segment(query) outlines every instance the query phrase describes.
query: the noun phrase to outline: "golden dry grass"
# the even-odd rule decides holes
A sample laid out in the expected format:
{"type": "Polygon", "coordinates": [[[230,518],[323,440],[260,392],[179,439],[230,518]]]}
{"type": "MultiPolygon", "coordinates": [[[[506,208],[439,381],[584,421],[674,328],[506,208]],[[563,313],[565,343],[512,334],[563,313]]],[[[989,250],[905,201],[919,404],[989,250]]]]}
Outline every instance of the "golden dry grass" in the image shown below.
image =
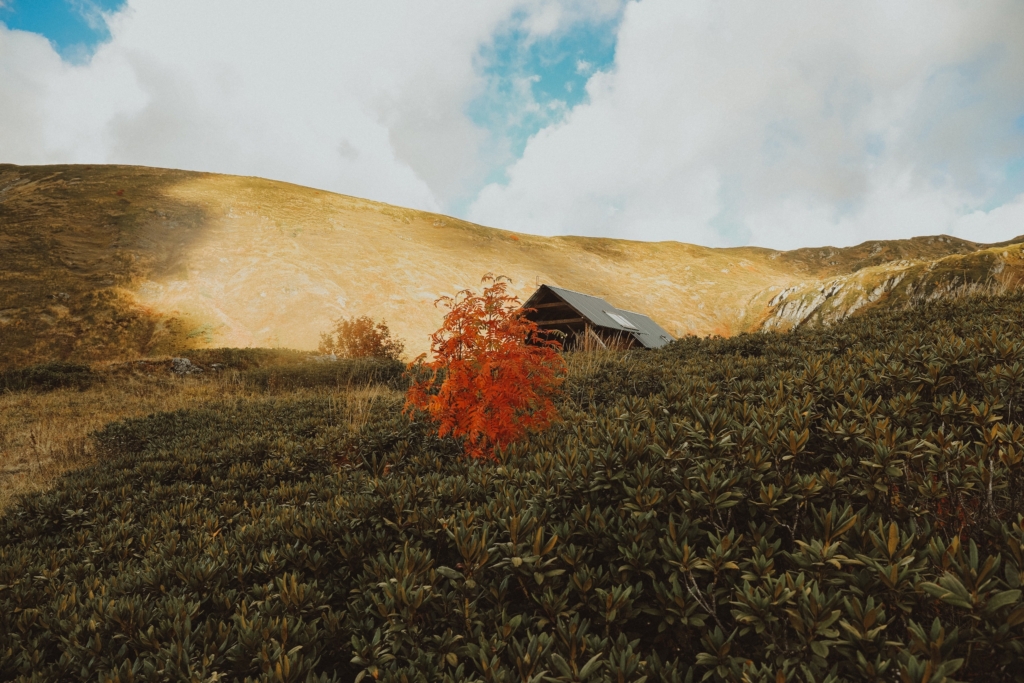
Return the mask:
{"type": "Polygon", "coordinates": [[[602,296],[615,306],[648,314],[672,334],[729,335],[758,328],[775,313],[767,303],[785,289],[812,294],[834,278],[847,278],[852,301],[906,261],[929,263],[956,256],[970,256],[985,246],[944,236],[782,252],[754,247],[715,249],[675,242],[654,243],[579,237],[540,237],[484,227],[453,218],[263,179],[124,166],[0,166],[0,249],[7,257],[0,273],[0,369],[51,359],[98,360],[135,357],[190,347],[256,346],[313,349],[334,318],[365,315],[386,320],[412,357],[427,350],[429,333],[438,328],[443,313],[432,306],[438,296],[478,285],[487,271],[512,277],[513,292],[524,299],[541,282],[602,296]]]}
{"type": "MultiPolygon", "coordinates": [[[[62,389],[45,393],[32,392],[0,393],[0,511],[4,510],[14,498],[22,494],[46,489],[58,477],[68,471],[89,464],[96,456],[89,434],[116,420],[240,399],[257,400],[267,399],[267,392],[255,390],[239,380],[238,373],[228,372],[215,377],[172,377],[137,374],[108,376],[105,381],[84,390],[62,389]]],[[[380,384],[360,387],[320,387],[286,392],[287,399],[325,398],[340,420],[356,431],[382,403],[401,400],[401,393],[380,384]]]]}

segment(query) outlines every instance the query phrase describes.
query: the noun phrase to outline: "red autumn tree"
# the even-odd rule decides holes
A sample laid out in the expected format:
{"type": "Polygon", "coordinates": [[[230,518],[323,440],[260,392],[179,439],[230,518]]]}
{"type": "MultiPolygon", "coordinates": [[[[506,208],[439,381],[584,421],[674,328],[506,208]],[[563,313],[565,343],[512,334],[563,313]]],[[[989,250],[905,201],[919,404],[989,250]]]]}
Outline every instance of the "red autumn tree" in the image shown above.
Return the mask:
{"type": "Polygon", "coordinates": [[[506,291],[510,279],[503,276],[486,275],[481,283],[491,283],[478,295],[466,289],[451,297],[442,297],[434,303],[447,309],[442,327],[431,336],[431,351],[435,360],[425,363],[426,353],[409,366],[420,379],[413,382],[407,394],[406,410],[424,410],[439,425],[439,435],[463,438],[467,455],[476,458],[491,458],[496,447],[502,447],[518,439],[527,432],[546,429],[558,415],[553,399],[565,377],[565,363],[558,351],[561,342],[546,337],[536,324],[525,317],[518,298],[506,291]]]}

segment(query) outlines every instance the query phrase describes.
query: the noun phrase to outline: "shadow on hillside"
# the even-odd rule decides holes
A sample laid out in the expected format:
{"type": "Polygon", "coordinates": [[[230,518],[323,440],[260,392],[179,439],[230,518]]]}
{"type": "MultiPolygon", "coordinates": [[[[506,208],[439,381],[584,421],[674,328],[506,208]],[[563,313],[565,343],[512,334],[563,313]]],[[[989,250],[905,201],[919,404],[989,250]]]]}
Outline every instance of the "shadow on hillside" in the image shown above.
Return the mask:
{"type": "Polygon", "coordinates": [[[0,279],[0,369],[49,360],[106,360],[163,352],[186,345],[187,339],[181,322],[142,307],[131,292],[141,279],[170,274],[169,270],[202,234],[208,218],[206,207],[171,197],[169,187],[202,174],[181,171],[123,166],[17,166],[0,163],[0,251],[4,255],[0,279]]]}

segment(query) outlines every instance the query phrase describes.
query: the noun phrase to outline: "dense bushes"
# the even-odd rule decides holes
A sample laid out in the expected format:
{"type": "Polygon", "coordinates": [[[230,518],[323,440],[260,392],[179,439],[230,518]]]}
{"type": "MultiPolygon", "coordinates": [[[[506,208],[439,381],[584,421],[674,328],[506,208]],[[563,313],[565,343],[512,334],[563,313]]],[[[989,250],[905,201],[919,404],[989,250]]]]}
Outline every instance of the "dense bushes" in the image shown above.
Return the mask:
{"type": "Polygon", "coordinates": [[[312,363],[296,366],[273,366],[247,370],[239,374],[239,381],[256,388],[274,391],[287,391],[303,388],[326,387],[352,387],[373,384],[382,384],[394,389],[403,388],[407,382],[405,378],[405,365],[399,361],[370,359],[345,359],[332,362],[312,363]]]}
{"type": "Polygon", "coordinates": [[[0,372],[0,391],[24,391],[28,390],[43,391],[50,391],[61,388],[69,388],[84,389],[92,385],[96,380],[96,376],[92,371],[89,366],[65,362],[57,361],[53,362],[0,372]]]}
{"type": "Polygon", "coordinates": [[[52,492],[27,498],[0,520],[0,677],[48,680],[353,680],[363,674],[387,681],[939,680],[1024,680],[1024,607],[1019,586],[1024,578],[1024,384],[1023,297],[926,307],[909,315],[874,314],[820,332],[678,342],[662,351],[597,362],[570,377],[562,424],[500,453],[494,465],[461,459],[458,446],[401,417],[398,402],[352,436],[328,402],[273,400],[167,414],[110,426],[98,438],[109,457],[102,464],[70,476],[52,492]]]}
{"type": "Polygon", "coordinates": [[[204,367],[216,365],[229,369],[240,370],[246,370],[264,367],[276,367],[300,365],[309,362],[309,352],[289,349],[247,348],[217,348],[213,349],[191,349],[180,352],[193,362],[204,367]]]}
{"type": "MultiPolygon", "coordinates": [[[[408,383],[405,374],[405,365],[398,361],[382,359],[349,359],[317,361],[304,352],[270,349],[211,349],[189,351],[189,360],[203,372],[191,376],[199,381],[217,377],[220,373],[233,371],[232,378],[240,384],[260,390],[276,393],[320,387],[337,388],[383,385],[393,389],[404,389],[408,383]]],[[[86,389],[103,378],[102,374],[83,365],[61,362],[43,364],[0,372],[0,391],[50,391],[62,388],[86,389]]],[[[170,361],[144,359],[115,366],[114,372],[138,372],[170,374],[170,361]]]]}
{"type": "Polygon", "coordinates": [[[380,384],[395,389],[406,387],[405,365],[396,360],[368,358],[332,360],[324,357],[313,357],[307,352],[284,349],[247,349],[221,348],[192,350],[187,352],[189,359],[208,372],[200,378],[212,377],[216,372],[237,371],[235,377],[240,384],[271,392],[283,392],[320,387],[341,388],[380,384]]]}

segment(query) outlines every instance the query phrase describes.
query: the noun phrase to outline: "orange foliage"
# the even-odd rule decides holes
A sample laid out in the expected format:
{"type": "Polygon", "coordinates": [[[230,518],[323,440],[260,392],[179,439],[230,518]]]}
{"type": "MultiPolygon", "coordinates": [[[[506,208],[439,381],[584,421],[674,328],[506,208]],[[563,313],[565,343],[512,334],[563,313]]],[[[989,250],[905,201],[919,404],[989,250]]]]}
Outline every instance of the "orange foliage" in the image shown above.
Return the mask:
{"type": "Polygon", "coordinates": [[[560,342],[545,337],[533,321],[526,319],[519,307],[519,299],[507,292],[508,277],[486,275],[482,281],[492,283],[479,295],[465,289],[452,297],[442,297],[434,303],[448,309],[442,327],[430,337],[433,362],[425,363],[426,353],[409,366],[421,379],[414,381],[407,394],[406,411],[423,410],[439,425],[439,435],[463,438],[467,455],[477,458],[494,458],[494,449],[515,441],[527,432],[545,430],[558,416],[552,400],[565,378],[566,366],[559,352],[560,342]]]}
{"type": "Polygon", "coordinates": [[[367,316],[362,317],[340,318],[334,322],[334,329],[328,333],[322,333],[318,351],[323,354],[334,354],[343,358],[375,358],[399,360],[404,350],[404,342],[393,337],[385,321],[375,322],[367,316]]]}

